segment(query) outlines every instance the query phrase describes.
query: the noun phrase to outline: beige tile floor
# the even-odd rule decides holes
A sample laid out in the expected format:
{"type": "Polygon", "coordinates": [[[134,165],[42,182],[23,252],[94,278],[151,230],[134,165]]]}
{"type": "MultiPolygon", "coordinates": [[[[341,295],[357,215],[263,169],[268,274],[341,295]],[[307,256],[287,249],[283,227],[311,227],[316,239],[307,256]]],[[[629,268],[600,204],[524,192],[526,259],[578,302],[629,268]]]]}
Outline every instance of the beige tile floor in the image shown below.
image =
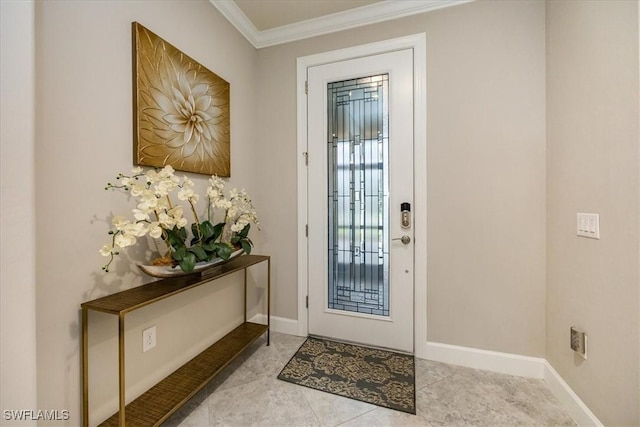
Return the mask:
{"type": "Polygon", "coordinates": [[[575,422],[548,389],[544,381],[510,376],[423,360],[416,358],[416,393],[417,415],[411,415],[295,385],[277,379],[277,375],[303,342],[304,338],[272,332],[271,345],[267,347],[264,336],[255,343],[177,413],[165,423],[167,427],[235,426],[493,426],[576,426],[575,422]]]}

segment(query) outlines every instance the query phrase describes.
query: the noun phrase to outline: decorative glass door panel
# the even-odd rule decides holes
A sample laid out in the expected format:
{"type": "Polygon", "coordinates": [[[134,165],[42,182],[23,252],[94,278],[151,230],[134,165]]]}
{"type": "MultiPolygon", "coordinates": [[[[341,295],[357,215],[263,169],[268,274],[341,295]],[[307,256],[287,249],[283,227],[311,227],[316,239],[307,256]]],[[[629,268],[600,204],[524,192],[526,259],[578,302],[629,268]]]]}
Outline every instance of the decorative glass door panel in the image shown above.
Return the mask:
{"type": "Polygon", "coordinates": [[[389,217],[388,213],[389,185],[389,169],[388,92],[389,74],[383,74],[363,78],[334,82],[327,84],[328,130],[327,138],[328,180],[328,308],[372,315],[389,316],[389,217]]]}

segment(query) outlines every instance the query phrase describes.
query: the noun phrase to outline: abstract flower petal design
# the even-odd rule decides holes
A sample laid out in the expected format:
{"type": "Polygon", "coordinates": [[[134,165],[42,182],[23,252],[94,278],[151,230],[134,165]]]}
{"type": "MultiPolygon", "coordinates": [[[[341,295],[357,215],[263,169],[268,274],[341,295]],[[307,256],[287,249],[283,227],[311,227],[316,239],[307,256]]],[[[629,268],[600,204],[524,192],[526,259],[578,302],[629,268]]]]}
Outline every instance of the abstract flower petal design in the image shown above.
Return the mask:
{"type": "Polygon", "coordinates": [[[230,176],[230,84],[138,23],[134,23],[135,47],[135,118],[136,126],[134,151],[137,165],[162,166],[170,165],[179,170],[226,177],[230,176]]]}

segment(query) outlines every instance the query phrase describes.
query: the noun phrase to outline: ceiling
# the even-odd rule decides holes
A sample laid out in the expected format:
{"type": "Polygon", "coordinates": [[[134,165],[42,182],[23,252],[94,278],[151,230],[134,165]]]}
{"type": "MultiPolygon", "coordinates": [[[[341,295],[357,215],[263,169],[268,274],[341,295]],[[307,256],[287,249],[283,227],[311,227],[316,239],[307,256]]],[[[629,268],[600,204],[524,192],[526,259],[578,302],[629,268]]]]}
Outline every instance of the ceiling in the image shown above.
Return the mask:
{"type": "Polygon", "coordinates": [[[258,31],[262,31],[328,15],[376,3],[382,0],[266,0],[261,1],[251,0],[235,0],[235,3],[250,21],[251,21],[258,31]]]}
{"type": "Polygon", "coordinates": [[[209,0],[257,49],[289,42],[402,17],[469,2],[474,0],[209,0]]]}

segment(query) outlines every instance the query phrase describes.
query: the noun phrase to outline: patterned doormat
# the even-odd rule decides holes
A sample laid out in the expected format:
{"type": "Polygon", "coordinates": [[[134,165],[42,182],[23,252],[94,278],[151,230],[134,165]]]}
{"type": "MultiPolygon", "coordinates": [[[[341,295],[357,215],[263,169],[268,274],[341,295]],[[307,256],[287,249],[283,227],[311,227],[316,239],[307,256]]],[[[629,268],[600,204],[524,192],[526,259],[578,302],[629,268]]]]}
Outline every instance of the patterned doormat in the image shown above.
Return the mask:
{"type": "Polygon", "coordinates": [[[409,413],[415,414],[415,370],[414,357],[409,355],[309,337],[280,373],[278,378],[285,381],[384,407],[409,413]]]}

